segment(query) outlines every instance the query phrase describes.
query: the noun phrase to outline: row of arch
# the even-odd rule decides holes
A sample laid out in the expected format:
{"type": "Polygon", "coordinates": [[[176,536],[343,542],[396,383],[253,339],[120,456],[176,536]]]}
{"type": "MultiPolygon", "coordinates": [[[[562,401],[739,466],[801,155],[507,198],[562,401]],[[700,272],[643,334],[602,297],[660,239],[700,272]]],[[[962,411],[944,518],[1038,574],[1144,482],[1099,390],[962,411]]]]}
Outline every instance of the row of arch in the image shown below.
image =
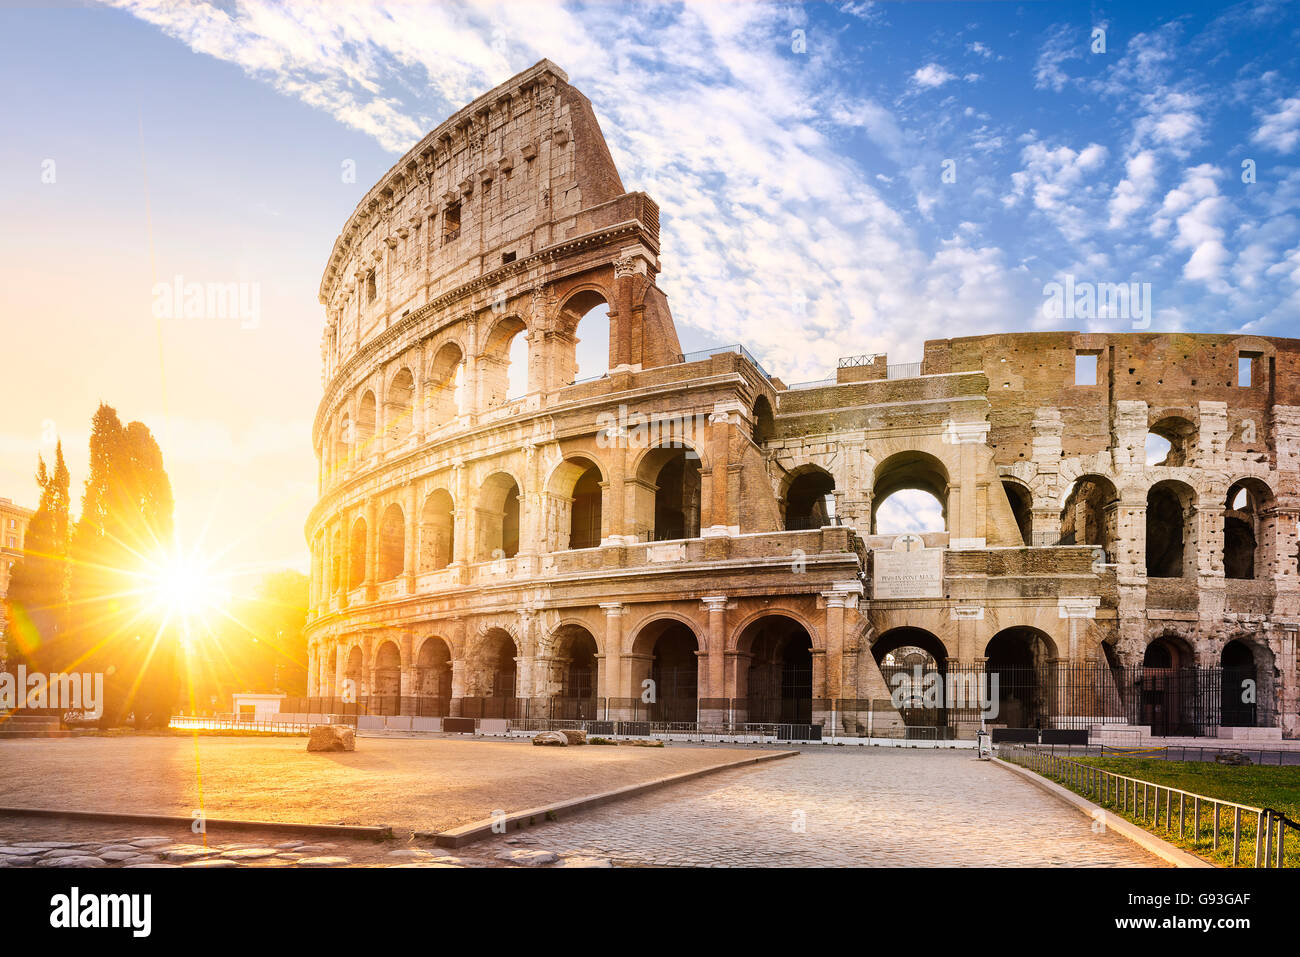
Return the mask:
{"type": "MultiPolygon", "coordinates": [[[[379,451],[404,445],[412,435],[433,431],[468,413],[487,410],[544,386],[531,380],[532,349],[542,338],[531,332],[523,319],[513,315],[495,320],[470,364],[470,344],[453,338],[442,342],[427,361],[420,353],[420,348],[388,363],[381,383],[361,388],[357,395],[337,410],[321,444],[320,456],[326,473],[337,473],[353,462],[367,459],[379,451]]],[[[609,329],[608,304],[603,294],[587,289],[573,294],[560,309],[566,332],[548,337],[573,349],[569,375],[556,384],[600,376],[609,370],[609,329]]],[[[539,356],[550,369],[562,365],[554,355],[539,356]]]]}
{"type": "MultiPolygon", "coordinates": [[[[408,516],[400,502],[389,502],[378,515],[372,555],[370,530],[365,516],[357,516],[345,529],[336,529],[330,541],[329,591],[353,590],[369,580],[371,569],[377,582],[391,581],[406,573],[417,574],[441,570],[458,561],[480,562],[514,557],[520,550],[527,507],[518,480],[507,471],[496,471],[480,482],[473,500],[472,542],[457,550],[458,516],[465,517],[448,488],[434,488],[419,506],[417,516],[408,516]],[[415,548],[408,551],[408,536],[413,536],[415,548]]],[[[542,534],[546,552],[599,547],[605,535],[604,497],[609,485],[608,477],[594,458],[571,454],[554,469],[542,494],[544,525],[542,534]]],[[[649,450],[637,464],[638,487],[649,494],[644,510],[649,521],[647,535],[652,540],[672,540],[699,537],[702,481],[700,456],[688,444],[676,442],[649,450]]]]}

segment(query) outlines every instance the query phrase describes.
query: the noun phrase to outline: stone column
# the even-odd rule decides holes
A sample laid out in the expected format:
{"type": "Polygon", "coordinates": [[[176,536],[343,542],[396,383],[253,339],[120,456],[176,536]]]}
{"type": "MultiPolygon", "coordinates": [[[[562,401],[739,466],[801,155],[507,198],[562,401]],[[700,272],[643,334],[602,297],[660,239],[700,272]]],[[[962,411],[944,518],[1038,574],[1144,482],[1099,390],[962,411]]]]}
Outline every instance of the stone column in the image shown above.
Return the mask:
{"type": "MultiPolygon", "coordinates": [[[[705,597],[701,599],[708,616],[707,645],[701,665],[701,677],[705,679],[699,682],[699,698],[722,699],[729,697],[725,688],[725,675],[726,615],[727,597],[723,595],[705,597]]],[[[714,726],[722,724],[726,717],[726,708],[715,707],[716,702],[710,702],[711,707],[706,710],[701,702],[700,722],[714,726]]]]}
{"type": "Polygon", "coordinates": [[[607,714],[612,715],[609,699],[626,697],[630,696],[630,692],[626,686],[622,669],[623,616],[624,606],[619,602],[606,602],[599,605],[605,614],[604,650],[598,661],[598,684],[597,697],[605,699],[607,714]]]}
{"type": "Polygon", "coordinates": [[[398,713],[402,715],[411,714],[413,710],[410,704],[410,699],[415,695],[415,682],[413,648],[413,635],[409,632],[404,632],[399,641],[400,661],[400,678],[399,693],[401,697],[398,713]]]}
{"type": "Polygon", "coordinates": [[[377,598],[378,564],[378,503],[373,499],[369,499],[365,505],[366,525],[366,540],[365,573],[363,584],[365,601],[372,602],[377,598]]]}
{"type": "Polygon", "coordinates": [[[958,475],[949,477],[952,486],[948,506],[948,524],[950,531],[950,546],[954,548],[984,548],[986,540],[980,518],[979,452],[986,444],[991,423],[984,421],[958,422],[949,421],[944,437],[946,441],[956,446],[956,456],[958,464],[958,475]]]}
{"type": "Polygon", "coordinates": [[[416,582],[418,570],[419,550],[419,503],[416,483],[412,481],[407,487],[405,497],[405,522],[406,532],[404,565],[406,594],[410,595],[416,593],[416,582]]]}

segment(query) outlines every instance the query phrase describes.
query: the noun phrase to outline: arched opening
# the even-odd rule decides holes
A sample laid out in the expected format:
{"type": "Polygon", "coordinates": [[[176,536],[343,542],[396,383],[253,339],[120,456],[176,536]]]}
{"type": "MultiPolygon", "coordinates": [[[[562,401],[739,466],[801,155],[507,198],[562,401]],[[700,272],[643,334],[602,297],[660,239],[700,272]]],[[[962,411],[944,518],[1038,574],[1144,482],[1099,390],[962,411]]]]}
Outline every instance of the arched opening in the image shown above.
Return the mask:
{"type": "Polygon", "coordinates": [[[1259,691],[1258,676],[1254,653],[1249,645],[1240,640],[1232,640],[1225,645],[1221,654],[1221,704],[1220,727],[1254,727],[1258,725],[1258,705],[1259,691]]]}
{"type": "Polygon", "coordinates": [[[391,503],[385,509],[380,519],[378,542],[378,581],[388,581],[396,578],[404,572],[405,537],[404,517],[401,507],[395,503],[391,503]]]}
{"type": "Polygon", "coordinates": [[[377,408],[375,396],[372,391],[367,390],[360,400],[355,428],[355,458],[362,459],[369,457],[374,451],[373,444],[377,426],[377,408]]]}
{"type": "Polygon", "coordinates": [[[818,529],[835,523],[834,478],[823,469],[811,465],[799,472],[790,483],[785,493],[785,530],[818,529]]]}
{"type": "Polygon", "coordinates": [[[352,590],[361,586],[366,579],[367,545],[367,527],[364,518],[358,518],[353,524],[350,537],[348,583],[348,589],[352,590]]]}
{"type": "Polygon", "coordinates": [[[553,661],[552,688],[558,688],[551,701],[551,717],[573,720],[591,720],[597,717],[598,648],[595,639],[588,630],[575,624],[561,627],[555,638],[555,652],[553,661]]]}
{"type": "Polygon", "coordinates": [[[420,526],[420,572],[440,570],[448,566],[454,559],[454,501],[446,489],[436,489],[427,497],[421,511],[420,526]]]}
{"type": "Polygon", "coordinates": [[[775,614],[761,618],[747,626],[738,641],[738,652],[748,656],[748,666],[744,671],[745,687],[736,690],[745,703],[744,721],[811,725],[813,707],[812,640],[806,629],[792,618],[775,614]]]}
{"type": "Polygon", "coordinates": [[[764,395],[759,395],[755,400],[752,411],[753,425],[753,441],[757,444],[761,445],[771,440],[775,434],[774,414],[768,398],[764,395]]]}
{"type": "Polygon", "coordinates": [[[1055,644],[1047,634],[1032,627],[1018,626],[999,631],[987,644],[985,670],[989,683],[990,696],[996,679],[998,710],[992,721],[1010,728],[1045,728],[1051,715],[1052,672],[1049,665],[1056,657],[1055,644]]]}
{"type": "Polygon", "coordinates": [[[1023,544],[1027,546],[1033,546],[1032,513],[1032,497],[1030,491],[1024,486],[1017,482],[1003,480],[1002,487],[1005,493],[1018,529],[1023,544]]]}
{"type": "Polygon", "coordinates": [[[481,393],[486,406],[490,408],[528,393],[528,344],[526,326],[517,316],[502,318],[492,327],[479,358],[478,373],[483,385],[481,393]]]}
{"type": "Polygon", "coordinates": [[[401,670],[400,651],[393,641],[385,641],[378,647],[375,658],[373,698],[379,699],[370,701],[370,713],[393,715],[401,714],[401,670]]]}
{"type": "Polygon", "coordinates": [[[872,645],[871,651],[893,702],[903,721],[909,737],[951,738],[955,731],[955,716],[949,712],[944,685],[947,679],[949,652],[940,639],[931,632],[917,627],[904,626],[891,629],[878,636],[872,645]]]}
{"type": "Polygon", "coordinates": [[[650,623],[639,632],[634,644],[634,656],[631,660],[633,692],[640,695],[638,713],[652,721],[671,722],[694,722],[698,721],[699,646],[695,635],[689,627],[679,621],[668,619],[650,623]]]}
{"type": "Polygon", "coordinates": [[[459,345],[453,342],[446,342],[438,349],[431,364],[425,398],[426,410],[426,429],[436,429],[449,423],[466,410],[464,399],[464,355],[459,345]]]}
{"type": "Polygon", "coordinates": [[[874,535],[945,531],[947,528],[948,477],[946,469],[938,459],[926,453],[910,451],[893,454],[876,467],[873,484],[871,527],[874,535]]]}
{"type": "Polygon", "coordinates": [[[1156,638],[1149,643],[1144,653],[1140,700],[1141,724],[1149,725],[1156,736],[1179,735],[1194,735],[1203,730],[1195,719],[1198,674],[1192,649],[1184,639],[1174,635],[1165,635],[1156,638]]]}
{"type": "MultiPolygon", "coordinates": [[[[654,490],[652,517],[650,521],[650,539],[657,541],[695,538],[700,536],[701,480],[700,458],[693,448],[659,448],[646,455],[641,471],[647,474],[654,490]]],[[[638,520],[644,520],[639,511],[638,520]]]]}
{"type": "Polygon", "coordinates": [[[1195,458],[1197,430],[1194,424],[1185,418],[1174,416],[1167,416],[1149,427],[1146,443],[1146,464],[1151,466],[1168,467],[1181,467],[1189,464],[1195,458]]]}
{"type": "Polygon", "coordinates": [[[1195,578],[1196,572],[1195,497],[1193,490],[1184,483],[1170,480],[1157,483],[1148,491],[1146,518],[1146,556],[1147,574],[1149,578],[1195,578]]]}
{"type": "Polygon", "coordinates": [[[547,518],[546,541],[552,550],[578,549],[599,547],[602,537],[602,477],[599,467],[588,458],[576,457],[563,461],[552,475],[547,487],[547,518]]]}
{"type": "Polygon", "coordinates": [[[416,661],[415,684],[416,701],[415,714],[421,716],[446,716],[449,712],[449,706],[452,695],[452,666],[450,648],[444,639],[432,635],[422,642],[416,661]]]}
{"type": "Polygon", "coordinates": [[[385,424],[389,445],[397,445],[412,433],[415,387],[414,376],[408,368],[402,368],[394,377],[389,387],[385,403],[385,424]]]}
{"type": "Polygon", "coordinates": [[[1113,483],[1102,475],[1083,475],[1075,481],[1063,504],[1061,515],[1061,530],[1059,544],[1064,545],[1090,545],[1102,548],[1107,561],[1114,561],[1119,495],[1113,483]]]}
{"type": "Polygon", "coordinates": [[[1223,538],[1224,542],[1223,562],[1225,578],[1243,580],[1268,578],[1270,572],[1265,550],[1260,543],[1266,540],[1271,530],[1268,524],[1274,519],[1267,513],[1273,502],[1273,495],[1268,486],[1258,479],[1241,479],[1229,487],[1225,503],[1223,538]]]}
{"type": "Polygon", "coordinates": [[[503,629],[493,628],[480,639],[467,660],[466,688],[467,700],[462,703],[462,713],[468,717],[508,718],[516,716],[516,659],[518,651],[513,638],[503,629]]]}
{"type": "Polygon", "coordinates": [[[483,483],[477,512],[478,536],[476,551],[477,561],[484,561],[513,557],[518,554],[520,541],[520,491],[517,483],[509,474],[499,472],[491,475],[483,483]]]}
{"type": "Polygon", "coordinates": [[[586,290],[576,294],[567,301],[561,310],[563,326],[573,330],[574,339],[573,372],[569,382],[589,381],[608,374],[611,360],[609,308],[603,296],[593,290],[586,290]]]}
{"type": "Polygon", "coordinates": [[[346,684],[342,691],[341,697],[345,699],[343,704],[356,704],[360,698],[368,694],[363,672],[363,653],[359,647],[354,646],[349,653],[344,674],[346,684]]]}

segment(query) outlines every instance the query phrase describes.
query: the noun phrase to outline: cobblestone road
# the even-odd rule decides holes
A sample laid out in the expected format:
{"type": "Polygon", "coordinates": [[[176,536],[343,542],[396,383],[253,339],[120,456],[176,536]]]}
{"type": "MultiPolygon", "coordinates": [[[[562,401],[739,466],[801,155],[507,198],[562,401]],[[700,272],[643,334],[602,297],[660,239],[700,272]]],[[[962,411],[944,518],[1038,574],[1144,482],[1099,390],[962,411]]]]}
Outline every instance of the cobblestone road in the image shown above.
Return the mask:
{"type": "Polygon", "coordinates": [[[811,749],[799,755],[750,769],[725,772],[618,803],[528,831],[536,847],[561,854],[589,855],[612,860],[616,866],[1163,866],[1163,862],[1115,834],[1095,833],[1090,819],[1000,767],[976,760],[969,751],[811,749]]]}

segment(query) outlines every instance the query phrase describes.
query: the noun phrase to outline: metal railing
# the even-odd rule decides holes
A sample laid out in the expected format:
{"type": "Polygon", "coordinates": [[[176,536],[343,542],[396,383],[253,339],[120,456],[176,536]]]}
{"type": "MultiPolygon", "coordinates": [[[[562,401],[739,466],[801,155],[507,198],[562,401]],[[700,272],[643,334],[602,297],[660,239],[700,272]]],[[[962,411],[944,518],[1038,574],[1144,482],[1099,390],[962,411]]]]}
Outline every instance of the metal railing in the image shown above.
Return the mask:
{"type": "Polygon", "coordinates": [[[169,727],[181,730],[229,730],[266,733],[295,734],[309,734],[313,724],[304,722],[279,720],[236,714],[217,714],[206,716],[193,716],[177,715],[170,718],[169,727]]]}
{"type": "Polygon", "coordinates": [[[1286,828],[1300,829],[1300,824],[1275,809],[1254,807],[1120,774],[1047,752],[1025,750],[998,754],[1003,759],[1055,780],[1099,804],[1130,815],[1151,831],[1161,824],[1161,793],[1164,797],[1164,830],[1172,833],[1174,808],[1173,796],[1177,796],[1177,823],[1179,839],[1188,840],[1188,805],[1191,805],[1191,841],[1194,847],[1202,841],[1202,805],[1212,808],[1209,829],[1212,850],[1218,853],[1225,829],[1222,820],[1222,810],[1231,809],[1232,866],[1240,866],[1243,832],[1243,814],[1254,817],[1254,868],[1284,867],[1286,828]]]}
{"type": "Polygon", "coordinates": [[[754,365],[765,378],[770,379],[770,375],[758,360],[741,344],[737,343],[700,350],[688,353],[679,354],[678,361],[684,363],[699,361],[724,353],[737,353],[754,365]]]}
{"type": "Polygon", "coordinates": [[[921,374],[922,362],[916,362],[893,364],[887,365],[887,379],[893,380],[919,377],[921,374]]]}

